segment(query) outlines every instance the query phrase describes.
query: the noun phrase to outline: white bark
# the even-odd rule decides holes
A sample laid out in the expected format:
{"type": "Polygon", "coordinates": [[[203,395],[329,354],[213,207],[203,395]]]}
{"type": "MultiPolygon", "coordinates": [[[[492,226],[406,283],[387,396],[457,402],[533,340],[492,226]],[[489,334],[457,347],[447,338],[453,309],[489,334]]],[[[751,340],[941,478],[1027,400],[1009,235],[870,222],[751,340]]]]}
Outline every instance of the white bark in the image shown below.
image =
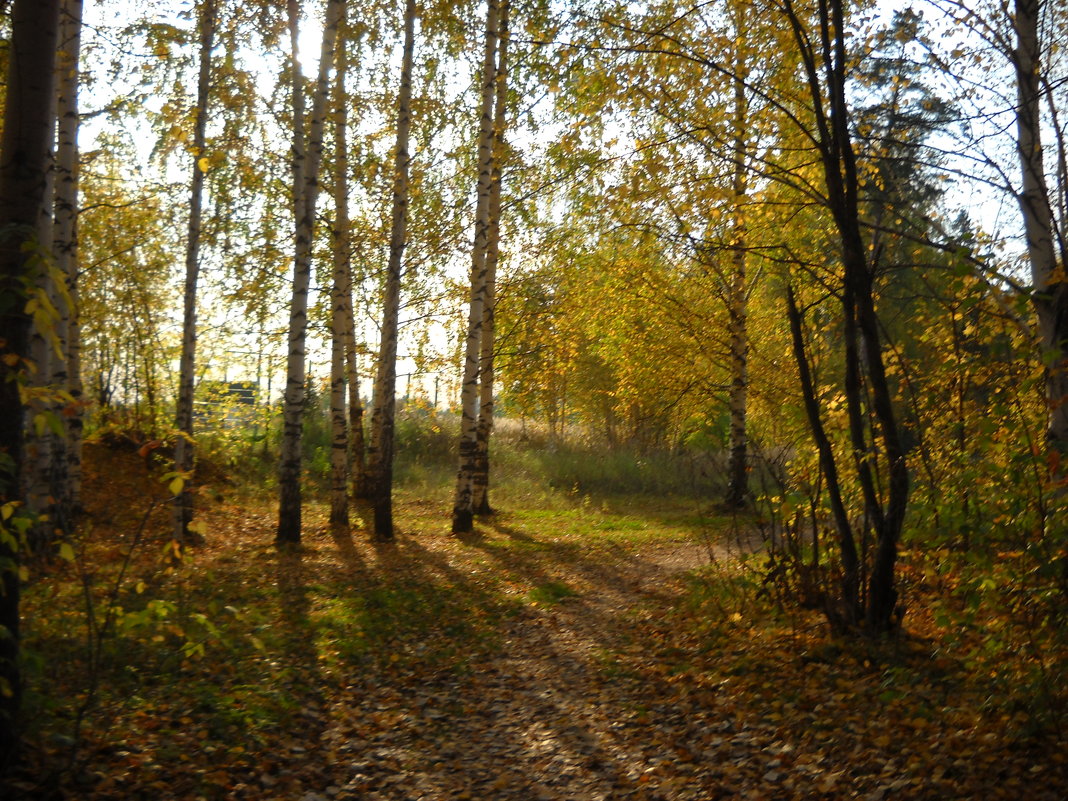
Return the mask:
{"type": "Polygon", "coordinates": [[[351,488],[352,496],[356,498],[365,498],[367,494],[364,424],[364,410],[360,395],[360,386],[358,370],[352,295],[351,258],[348,263],[343,291],[343,300],[345,304],[345,363],[348,391],[348,416],[351,488]]]}
{"type": "Polygon", "coordinates": [[[299,4],[296,0],[288,0],[293,66],[292,85],[294,125],[293,160],[295,227],[294,273],[288,333],[287,375],[285,393],[282,444],[279,469],[279,519],[276,539],[279,544],[298,544],[301,539],[301,499],[302,435],[306,373],[306,343],[308,295],[310,286],[316,209],[319,187],[318,179],[323,150],[323,139],[329,90],[328,81],[343,0],[328,0],[317,81],[314,93],[306,143],[304,133],[305,106],[303,80],[298,66],[299,4]]]}
{"type": "Polygon", "coordinates": [[[337,52],[334,119],[335,131],[334,196],[335,214],[332,243],[333,271],[331,293],[331,364],[330,397],[332,438],[331,443],[331,524],[348,530],[348,476],[350,468],[345,400],[346,376],[345,365],[347,324],[351,326],[351,314],[347,314],[346,293],[349,288],[349,262],[350,230],[348,204],[347,111],[347,99],[345,79],[348,64],[345,32],[345,11],[343,7],[337,52]]]}
{"type": "Polygon", "coordinates": [[[476,515],[492,514],[492,508],[489,502],[490,442],[493,428],[495,371],[494,366],[495,337],[496,275],[500,252],[500,231],[502,195],[502,168],[506,147],[504,135],[507,121],[507,81],[508,73],[507,54],[509,38],[509,1],[502,0],[499,24],[499,50],[496,78],[490,197],[488,211],[489,228],[486,249],[486,280],[480,350],[479,401],[478,418],[476,430],[477,456],[477,468],[472,483],[472,509],[476,515]]]}
{"type": "Polygon", "coordinates": [[[65,348],[65,359],[55,359],[53,366],[53,382],[67,391],[69,397],[63,418],[66,436],[64,442],[55,448],[56,470],[61,481],[56,494],[65,519],[81,509],[81,463],[84,417],[78,299],[78,236],[77,232],[79,165],[78,135],[80,126],[78,99],[80,79],[79,63],[81,46],[82,0],[63,0],[57,56],[57,108],[58,130],[55,175],[53,249],[56,273],[66,282],[66,293],[59,296],[60,336],[65,348]]]}
{"type": "Polygon", "coordinates": [[[1041,105],[1045,94],[1041,81],[1039,22],[1042,11],[1042,0],[1015,0],[1017,98],[1017,147],[1022,173],[1022,190],[1018,196],[1025,229],[1033,289],[1032,299],[1036,310],[1041,346],[1046,367],[1046,389],[1048,408],[1048,437],[1050,445],[1063,454],[1068,454],[1068,279],[1065,275],[1066,264],[1059,264],[1054,239],[1055,224],[1045,170],[1043,146],[1041,137],[1042,117],[1041,105]]]}
{"type": "MultiPolygon", "coordinates": [[[[16,0],[12,9],[6,90],[0,146],[0,283],[0,299],[5,312],[0,318],[0,380],[0,451],[6,455],[0,465],[0,503],[18,500],[23,462],[23,407],[18,380],[27,352],[30,319],[24,303],[23,282],[29,278],[32,268],[22,246],[28,243],[24,230],[35,225],[42,205],[50,200],[46,189],[54,126],[54,68],[60,0],[16,0]]],[[[13,766],[20,745],[19,705],[23,693],[19,661],[20,625],[19,605],[20,591],[19,562],[23,558],[12,536],[0,537],[0,686],[0,767],[13,766]]]]}
{"type": "MultiPolygon", "coordinates": [[[[735,508],[744,506],[748,495],[747,453],[748,449],[747,424],[748,368],[748,285],[746,267],[748,243],[745,219],[748,182],[748,139],[749,111],[745,87],[749,68],[739,53],[735,70],[737,75],[734,86],[733,133],[734,144],[732,185],[734,221],[731,246],[733,267],[728,290],[731,382],[729,397],[730,428],[729,437],[729,480],[727,504],[735,508]]],[[[739,11],[735,29],[741,31],[744,26],[744,12],[739,11]]]]}
{"type": "Polygon", "coordinates": [[[477,469],[477,417],[481,337],[486,288],[486,250],[489,226],[489,206],[492,176],[493,114],[496,71],[495,61],[499,23],[499,6],[497,0],[488,0],[485,43],[482,77],[480,127],[477,162],[478,174],[475,226],[471,260],[469,312],[465,345],[464,371],[461,392],[461,431],[459,445],[459,465],[452,520],[452,533],[467,533],[473,529],[474,476],[477,469]]]}

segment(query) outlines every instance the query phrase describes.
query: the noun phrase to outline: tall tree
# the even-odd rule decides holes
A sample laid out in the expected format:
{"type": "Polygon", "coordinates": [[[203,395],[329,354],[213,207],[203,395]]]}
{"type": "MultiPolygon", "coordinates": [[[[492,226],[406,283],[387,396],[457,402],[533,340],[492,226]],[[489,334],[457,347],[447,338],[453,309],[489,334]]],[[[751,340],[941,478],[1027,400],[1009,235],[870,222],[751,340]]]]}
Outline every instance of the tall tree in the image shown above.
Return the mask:
{"type": "Polygon", "coordinates": [[[211,88],[212,58],[217,20],[216,0],[204,0],[198,8],[199,67],[191,153],[191,173],[185,261],[185,279],[183,297],[183,324],[175,423],[176,435],[174,458],[175,471],[185,475],[173,503],[173,536],[178,543],[186,543],[192,534],[189,527],[194,515],[193,498],[190,483],[194,462],[193,406],[197,331],[197,288],[200,269],[200,252],[204,181],[208,166],[206,150],[206,132],[211,88]]]}
{"type": "MultiPolygon", "coordinates": [[[[834,515],[843,563],[840,598],[827,609],[832,625],[843,631],[863,629],[876,634],[890,631],[896,626],[898,610],[895,575],[898,547],[909,496],[909,474],[885,366],[879,321],[875,305],[875,265],[862,231],[859,195],[860,183],[851,129],[851,109],[847,99],[848,37],[845,0],[821,1],[813,21],[791,0],[783,0],[780,9],[791,32],[801,63],[813,120],[811,138],[821,165],[825,184],[824,202],[835,224],[842,272],[840,292],[844,354],[844,389],[854,465],[861,490],[867,524],[874,530],[876,545],[865,587],[853,527],[838,500],[834,515]],[[886,482],[878,481],[879,469],[885,470],[886,482]]],[[[799,336],[799,311],[791,298],[790,313],[795,352],[802,373],[808,368],[804,345],[799,336]]],[[[806,390],[806,408],[814,437],[821,442],[822,423],[811,390],[806,390]]],[[[833,483],[836,475],[824,464],[826,479],[833,483]]]]}
{"type": "Polygon", "coordinates": [[[348,99],[345,80],[348,67],[347,49],[348,41],[347,15],[344,7],[339,25],[334,93],[334,197],[335,214],[331,240],[333,264],[331,291],[331,362],[330,385],[331,443],[331,524],[347,530],[349,522],[348,511],[349,500],[348,483],[350,460],[348,421],[346,417],[346,380],[348,376],[345,367],[347,344],[353,322],[351,311],[350,240],[347,122],[348,99]]]}
{"type": "Polygon", "coordinates": [[[352,498],[367,498],[366,445],[364,427],[364,408],[361,398],[357,348],[356,343],[351,261],[350,250],[342,291],[342,300],[344,304],[345,356],[346,383],[348,391],[348,435],[350,480],[352,498]]]}
{"type": "Polygon", "coordinates": [[[84,409],[81,370],[81,345],[78,277],[79,273],[78,229],[79,181],[79,160],[78,137],[80,126],[79,102],[81,37],[83,0],[63,0],[57,54],[57,116],[58,126],[54,189],[53,257],[57,274],[66,284],[66,292],[60,294],[60,340],[65,344],[65,358],[54,361],[53,383],[67,389],[67,405],[61,418],[65,424],[65,437],[57,443],[57,465],[63,484],[57,494],[63,517],[68,518],[81,509],[81,465],[84,419],[84,409]]]}
{"type": "MultiPolygon", "coordinates": [[[[33,285],[35,272],[41,270],[40,243],[36,241],[36,226],[46,202],[55,119],[54,84],[60,8],[60,0],[16,0],[12,9],[10,50],[0,151],[0,506],[18,500],[23,460],[23,405],[20,395],[31,321],[26,309],[26,290],[33,285]]],[[[0,766],[9,765],[19,745],[17,716],[23,691],[19,668],[19,565],[24,544],[5,517],[0,534],[0,766]]]]}
{"type": "Polygon", "coordinates": [[[480,349],[479,405],[476,435],[477,451],[477,464],[473,481],[472,507],[476,515],[487,515],[493,513],[489,502],[490,446],[494,413],[496,327],[495,322],[496,294],[496,277],[500,253],[503,165],[507,147],[505,135],[507,119],[509,18],[510,0],[501,0],[499,31],[499,51],[496,76],[490,197],[488,209],[489,223],[486,246],[486,279],[480,349]]]}
{"type": "Polygon", "coordinates": [[[478,470],[478,413],[481,340],[487,285],[486,247],[489,235],[489,211],[492,182],[492,159],[494,124],[493,106],[496,83],[496,57],[500,12],[499,0],[488,0],[485,33],[485,43],[481,77],[481,104],[477,159],[478,175],[473,239],[471,257],[469,310],[465,340],[464,369],[461,390],[461,429],[459,443],[459,465],[452,517],[452,530],[454,534],[469,533],[473,528],[475,476],[478,470]]]}
{"type": "Polygon", "coordinates": [[[287,0],[291,49],[293,132],[292,160],[295,221],[295,248],[293,281],[287,342],[288,349],[282,444],[279,468],[279,517],[276,540],[280,544],[295,544],[301,541],[301,485],[302,437],[306,375],[306,344],[308,297],[310,285],[320,164],[322,160],[324,131],[329,92],[328,77],[334,57],[334,50],[343,0],[328,0],[319,64],[307,134],[305,138],[305,89],[299,63],[299,32],[300,4],[295,0],[287,0]]]}
{"type": "MultiPolygon", "coordinates": [[[[1044,103],[1055,111],[1056,101],[1049,73],[1042,63],[1044,53],[1052,53],[1053,36],[1044,42],[1040,32],[1042,17],[1055,15],[1057,3],[1047,3],[1042,0],[1014,0],[1015,49],[1009,53],[1016,75],[1017,103],[1016,115],[1017,149],[1022,175],[1021,190],[1018,199],[1023,219],[1033,289],[1031,296],[1038,320],[1039,338],[1045,366],[1049,445],[1062,457],[1068,456],[1068,274],[1068,234],[1056,218],[1048,183],[1042,139],[1044,103]]],[[[1061,161],[1059,176],[1061,193],[1068,191],[1068,177],[1065,173],[1064,130],[1054,125],[1061,161]]]]}
{"type": "Polygon", "coordinates": [[[383,300],[380,351],[374,391],[371,438],[368,450],[371,498],[374,509],[374,537],[384,542],[394,538],[392,510],[392,470],[394,450],[394,424],[396,401],[396,368],[403,255],[407,243],[410,167],[409,144],[411,124],[411,102],[415,41],[414,35],[416,10],[415,0],[406,0],[404,16],[404,39],[398,101],[392,189],[392,210],[389,252],[383,300]]]}
{"type": "MultiPolygon", "coordinates": [[[[738,35],[734,51],[733,108],[731,112],[732,144],[731,193],[732,229],[730,243],[732,266],[727,293],[727,308],[729,320],[730,372],[729,408],[730,422],[727,504],[735,509],[744,506],[748,495],[748,457],[747,404],[749,387],[748,368],[748,314],[749,284],[746,271],[748,253],[746,205],[751,168],[749,155],[750,125],[747,86],[749,70],[742,36],[738,35]]],[[[732,4],[730,11],[735,31],[739,34],[745,29],[746,12],[743,4],[732,4]]]]}

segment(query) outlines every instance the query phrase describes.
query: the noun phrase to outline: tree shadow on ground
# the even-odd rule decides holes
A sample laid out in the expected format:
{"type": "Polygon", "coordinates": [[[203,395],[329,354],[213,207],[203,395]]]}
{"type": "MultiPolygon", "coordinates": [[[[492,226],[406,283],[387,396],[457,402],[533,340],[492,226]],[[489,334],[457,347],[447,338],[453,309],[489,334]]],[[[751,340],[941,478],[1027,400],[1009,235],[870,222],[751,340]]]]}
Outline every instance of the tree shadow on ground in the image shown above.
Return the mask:
{"type": "MultiPolygon", "coordinates": [[[[388,773],[408,774],[408,786],[384,797],[401,798],[406,793],[453,794],[467,792],[486,797],[582,797],[581,787],[606,793],[635,793],[641,786],[636,752],[624,759],[605,738],[613,723],[635,716],[640,699],[612,699],[600,692],[605,683],[595,653],[614,650],[621,627],[616,610],[592,606],[584,610],[583,641],[575,648],[555,635],[557,610],[537,608],[502,595],[503,584],[543,585],[564,575],[551,567],[566,564],[593,573],[594,556],[577,555],[515,528],[505,527],[457,541],[458,553],[446,538],[399,535],[393,544],[369,545],[376,561],[369,593],[391,592],[373,612],[381,617],[380,644],[400,650],[395,661],[378,660],[379,671],[356,703],[370,714],[389,707],[394,727],[371,738],[369,755],[352,781],[352,789],[383,792],[388,773]],[[474,649],[468,654],[433,653],[429,659],[412,659],[414,647],[426,657],[441,634],[474,649]],[[545,545],[548,550],[516,554],[495,552],[489,542],[502,538],[545,545]],[[464,550],[484,551],[503,570],[468,571],[464,550]],[[418,675],[417,687],[408,684],[418,675]]],[[[647,682],[632,685],[639,697],[649,698],[647,682]]],[[[610,567],[595,575],[603,583],[612,580],[610,567]]]]}

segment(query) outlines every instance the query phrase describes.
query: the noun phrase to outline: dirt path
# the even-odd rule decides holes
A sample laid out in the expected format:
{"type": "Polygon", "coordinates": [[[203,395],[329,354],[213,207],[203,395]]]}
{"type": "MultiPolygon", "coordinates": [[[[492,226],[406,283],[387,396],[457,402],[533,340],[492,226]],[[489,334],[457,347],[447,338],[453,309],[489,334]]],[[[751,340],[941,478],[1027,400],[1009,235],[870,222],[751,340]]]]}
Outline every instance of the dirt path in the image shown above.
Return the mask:
{"type": "MultiPolygon", "coordinates": [[[[585,589],[550,606],[530,610],[509,621],[501,652],[464,675],[446,674],[425,678],[418,686],[355,685],[334,702],[317,756],[333,766],[334,783],[300,796],[306,801],[336,798],[385,799],[670,799],[709,799],[732,788],[722,769],[742,744],[748,761],[766,745],[753,735],[728,740],[738,723],[724,717],[715,693],[676,683],[670,675],[646,672],[650,644],[631,635],[642,617],[658,614],[675,599],[680,573],[709,563],[709,547],[688,542],[644,548],[611,550],[594,565],[587,563],[559,570],[557,578],[585,589]]],[[[769,793],[776,783],[774,752],[769,752],[760,764],[767,764],[769,793]]]]}

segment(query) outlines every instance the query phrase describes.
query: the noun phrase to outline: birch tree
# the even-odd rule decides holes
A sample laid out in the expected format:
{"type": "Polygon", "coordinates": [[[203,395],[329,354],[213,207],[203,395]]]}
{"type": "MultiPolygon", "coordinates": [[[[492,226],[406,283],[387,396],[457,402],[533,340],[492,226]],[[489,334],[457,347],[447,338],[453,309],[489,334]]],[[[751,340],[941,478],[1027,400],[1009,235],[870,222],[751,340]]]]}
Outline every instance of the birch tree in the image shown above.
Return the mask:
{"type": "MultiPolygon", "coordinates": [[[[348,482],[350,468],[349,430],[346,415],[346,378],[352,379],[345,368],[348,339],[353,337],[352,328],[350,262],[350,224],[348,206],[348,166],[346,73],[348,68],[347,49],[347,12],[343,6],[339,25],[334,92],[334,196],[335,214],[331,240],[333,264],[331,291],[331,362],[330,385],[331,443],[331,524],[347,530],[349,525],[348,508],[349,503],[348,482]]],[[[358,387],[355,400],[358,404],[358,387]]]]}
{"type": "MultiPolygon", "coordinates": [[[[56,386],[52,384],[53,373],[62,357],[63,347],[60,312],[61,282],[49,259],[53,234],[52,203],[54,196],[54,160],[52,156],[54,141],[49,141],[50,165],[46,174],[45,203],[41,205],[36,222],[35,242],[38,258],[28,302],[33,319],[30,335],[29,354],[32,366],[27,375],[25,398],[28,408],[25,442],[24,500],[26,509],[35,521],[28,534],[30,548],[42,555],[52,546],[59,528],[55,464],[63,439],[57,435],[59,421],[56,386]]],[[[56,106],[52,105],[53,121],[56,106]]]]}
{"type": "Polygon", "coordinates": [[[493,511],[489,502],[490,446],[494,414],[496,325],[495,321],[496,301],[496,277],[500,254],[503,165],[507,147],[505,133],[507,120],[508,70],[507,55],[509,39],[509,0],[501,0],[499,35],[499,48],[494,105],[494,135],[492,153],[491,186],[488,211],[489,221],[486,249],[486,286],[480,348],[479,405],[476,439],[478,452],[476,473],[473,479],[473,494],[472,505],[475,515],[490,515],[493,511]]]}
{"type": "Polygon", "coordinates": [[[478,174],[473,241],[471,255],[469,310],[464,351],[464,369],[461,388],[461,429],[459,443],[459,465],[452,517],[452,533],[457,534],[472,532],[473,524],[476,476],[478,472],[478,414],[481,341],[487,289],[487,247],[490,224],[489,212],[492,183],[494,124],[493,106],[496,86],[496,59],[500,14],[498,0],[488,0],[482,70],[480,118],[477,163],[478,174]]]}
{"type": "Polygon", "coordinates": [[[374,391],[371,438],[368,450],[371,500],[374,508],[374,538],[383,541],[393,540],[392,499],[392,470],[394,451],[394,424],[396,401],[396,368],[403,255],[407,243],[410,167],[409,143],[411,124],[412,75],[414,59],[416,0],[406,0],[404,16],[404,39],[400,80],[397,104],[397,118],[392,189],[392,210],[388,260],[383,299],[380,351],[374,391]]]}
{"type": "MultiPolygon", "coordinates": [[[[36,227],[45,204],[51,200],[46,194],[55,120],[54,83],[60,7],[60,0],[16,0],[12,9],[11,34],[2,134],[0,138],[0,310],[0,434],[0,506],[18,501],[23,463],[23,404],[19,392],[25,368],[31,319],[26,310],[26,286],[40,267],[39,242],[35,242],[36,227]]],[[[19,746],[18,715],[23,687],[19,667],[19,567],[23,547],[6,516],[0,532],[0,767],[9,765],[19,746]]]]}
{"type": "Polygon", "coordinates": [[[1065,228],[1068,220],[1058,219],[1047,179],[1043,141],[1043,106],[1047,104],[1052,113],[1052,128],[1059,157],[1058,179],[1062,201],[1068,191],[1064,131],[1059,125],[1054,87],[1042,57],[1053,58],[1053,18],[1057,4],[1039,0],[1015,0],[1013,22],[1015,34],[1015,49],[1008,52],[1016,74],[1017,107],[1016,112],[1017,151],[1022,175],[1021,189],[1017,196],[1022,215],[1033,290],[1031,297],[1037,316],[1039,341],[1045,366],[1049,445],[1062,457],[1068,456],[1068,273],[1068,232],[1065,228]],[[1044,42],[1042,19],[1046,20],[1044,42]]]}
{"type": "Polygon", "coordinates": [[[931,49],[931,58],[944,82],[955,89],[954,104],[962,106],[961,118],[967,121],[957,150],[955,170],[975,182],[980,191],[993,187],[1005,193],[1019,207],[1024,254],[1030,273],[1030,286],[1021,286],[1010,273],[999,274],[997,261],[982,258],[979,276],[997,275],[997,283],[1027,296],[1035,312],[1037,327],[1032,333],[1043,364],[1047,410],[1046,434],[1055,474],[1063,479],[1062,461],[1068,452],[1068,286],[1064,270],[1068,257],[1068,147],[1063,40],[1068,29],[1068,12],[1063,4],[1046,0],[1015,0],[1009,3],[987,3],[980,0],[930,0],[929,5],[944,16],[944,23],[966,34],[963,41],[954,39],[946,49],[931,49]],[[1010,167],[1002,148],[1004,134],[1011,136],[1016,165],[1010,167]]]}
{"type": "Polygon", "coordinates": [[[81,370],[81,341],[78,279],[79,273],[78,227],[79,185],[79,160],[78,137],[80,122],[78,96],[79,90],[82,17],[83,0],[63,0],[61,14],[57,55],[57,118],[58,126],[54,189],[53,255],[56,273],[66,283],[66,292],[60,295],[59,339],[65,344],[65,358],[54,361],[53,383],[66,389],[69,397],[63,415],[65,435],[57,444],[55,458],[62,484],[57,490],[61,514],[67,519],[81,509],[81,465],[84,418],[84,409],[81,370]]]}
{"type": "Polygon", "coordinates": [[[745,29],[746,11],[740,4],[732,4],[731,12],[737,37],[734,52],[733,104],[731,125],[732,153],[731,189],[732,232],[730,244],[732,266],[727,294],[727,308],[729,321],[730,385],[728,406],[730,418],[727,505],[736,508],[744,507],[748,494],[748,464],[747,399],[749,387],[748,366],[749,341],[747,328],[749,289],[746,271],[748,254],[746,207],[751,166],[749,152],[750,125],[747,86],[749,75],[747,56],[741,44],[741,32],[745,29]]]}
{"type": "Polygon", "coordinates": [[[288,348],[282,443],[279,468],[279,518],[276,540],[280,545],[300,543],[301,537],[301,497],[302,433],[305,395],[307,315],[319,184],[319,170],[322,160],[324,131],[329,91],[328,77],[333,58],[343,0],[328,0],[319,65],[307,135],[305,136],[305,88],[299,64],[299,24],[300,10],[298,0],[287,0],[291,49],[293,128],[292,162],[295,223],[295,247],[293,283],[287,341],[288,348]]]}
{"type": "Polygon", "coordinates": [[[343,279],[342,300],[344,304],[345,354],[345,369],[348,394],[348,428],[349,470],[352,498],[367,498],[366,444],[364,429],[364,409],[360,392],[360,381],[358,367],[358,355],[355,336],[355,327],[351,261],[351,251],[343,279]]]}
{"type": "Polygon", "coordinates": [[[180,486],[174,498],[172,519],[174,540],[185,544],[193,534],[190,529],[194,511],[190,485],[194,461],[193,405],[197,332],[197,289],[200,267],[201,224],[205,175],[207,171],[206,131],[211,89],[212,56],[217,20],[216,0],[204,0],[198,8],[199,67],[191,153],[191,172],[185,262],[185,279],[183,297],[183,325],[175,424],[176,432],[174,468],[179,475],[180,486]]]}
{"type": "Polygon", "coordinates": [[[35,409],[27,435],[27,507],[40,517],[32,532],[35,549],[42,550],[50,545],[56,533],[71,531],[74,500],[68,478],[72,451],[80,455],[81,409],[71,390],[68,379],[72,349],[72,319],[75,313],[71,292],[77,269],[75,235],[77,200],[78,61],[80,49],[81,3],[65,0],[61,5],[60,45],[57,51],[56,106],[58,124],[56,155],[47,192],[51,197],[51,209],[43,209],[39,224],[39,240],[42,247],[51,242],[52,266],[43,263],[38,278],[39,297],[32,302],[39,307],[30,346],[36,369],[34,376],[36,391],[30,394],[35,409]],[[71,437],[71,429],[77,425],[78,431],[71,437]]]}

